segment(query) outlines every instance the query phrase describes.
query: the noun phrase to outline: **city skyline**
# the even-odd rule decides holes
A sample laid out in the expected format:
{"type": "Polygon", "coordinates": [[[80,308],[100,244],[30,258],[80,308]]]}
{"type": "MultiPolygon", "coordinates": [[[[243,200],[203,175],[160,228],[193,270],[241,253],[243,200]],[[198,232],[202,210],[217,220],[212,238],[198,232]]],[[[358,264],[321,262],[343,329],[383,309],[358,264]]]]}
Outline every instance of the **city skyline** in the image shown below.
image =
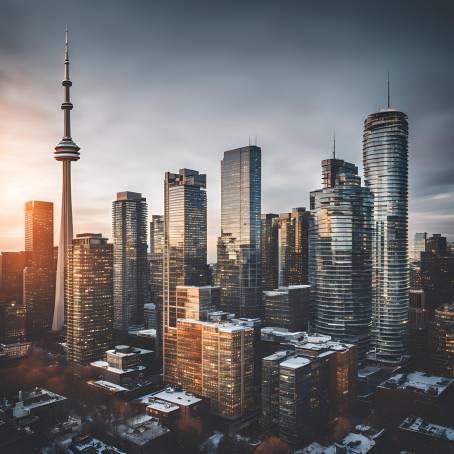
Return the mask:
{"type": "Polygon", "coordinates": [[[383,28],[387,14],[386,6],[366,32],[362,23],[369,7],[354,12],[352,20],[347,18],[355,2],[347,2],[344,12],[337,10],[338,28],[323,40],[316,39],[333,25],[317,6],[293,6],[265,23],[262,18],[275,8],[265,2],[262,10],[247,6],[234,34],[228,27],[223,4],[202,10],[205,29],[198,31],[196,10],[188,9],[174,14],[164,6],[152,8],[156,18],[149,24],[137,19],[140,13],[151,8],[139,2],[134,10],[113,2],[103,28],[94,27],[103,9],[102,5],[75,10],[56,7],[50,26],[35,39],[37,25],[51,21],[44,16],[54,2],[47,1],[40,12],[29,2],[32,19],[24,18],[23,30],[16,30],[14,22],[28,2],[5,2],[2,16],[14,18],[3,25],[1,54],[5,59],[5,69],[0,76],[0,109],[6,111],[6,123],[0,133],[0,153],[9,171],[2,173],[0,189],[7,196],[1,214],[0,250],[23,250],[23,204],[28,200],[47,200],[56,204],[55,220],[60,218],[59,169],[52,160],[52,148],[61,130],[59,79],[62,37],[66,21],[71,32],[73,77],[78,82],[71,94],[78,106],[74,114],[74,133],[86,153],[73,173],[74,232],[102,231],[111,239],[110,203],[116,192],[126,190],[141,192],[150,203],[150,215],[163,214],[162,182],[167,168],[195,168],[207,174],[208,212],[208,261],[216,258],[216,239],[220,231],[220,163],[223,151],[245,145],[257,135],[263,155],[263,212],[285,212],[296,206],[308,206],[309,192],[320,187],[318,168],[321,160],[330,156],[332,131],[336,130],[338,156],[361,166],[361,127],[366,116],[386,104],[386,71],[391,72],[391,105],[405,112],[410,118],[410,239],[416,231],[441,232],[452,241],[454,234],[450,209],[452,163],[446,160],[454,137],[447,126],[454,116],[452,87],[447,83],[454,66],[448,60],[453,35],[448,33],[448,10],[433,8],[421,15],[422,4],[412,4],[412,9],[404,19],[405,2],[400,3],[394,16],[387,24],[389,37],[371,43],[365,38],[383,28]],[[181,23],[184,13],[189,14],[187,41],[183,32],[170,33],[157,23],[164,18],[181,23]],[[287,20],[289,29],[271,44],[265,37],[268,31],[278,35],[287,20]],[[125,151],[137,150],[135,158],[119,166],[125,151]],[[290,18],[292,11],[305,14],[302,27],[290,18]],[[120,92],[124,79],[131,80],[131,90],[120,92]],[[115,65],[114,53],[125,59],[128,65],[115,65]],[[242,113],[243,102],[257,107],[252,112],[242,113]],[[132,32],[127,40],[115,27],[132,32]],[[184,55],[194,51],[192,63],[184,55]],[[97,178],[96,192],[89,186],[97,178]],[[247,43],[238,51],[237,42],[247,43]],[[32,67],[34,78],[26,77],[32,67]],[[115,101],[122,109],[112,109],[115,101]],[[24,178],[34,183],[24,186],[24,178]],[[443,66],[444,74],[434,71],[443,66]],[[350,53],[356,55],[354,65],[350,53]]]}

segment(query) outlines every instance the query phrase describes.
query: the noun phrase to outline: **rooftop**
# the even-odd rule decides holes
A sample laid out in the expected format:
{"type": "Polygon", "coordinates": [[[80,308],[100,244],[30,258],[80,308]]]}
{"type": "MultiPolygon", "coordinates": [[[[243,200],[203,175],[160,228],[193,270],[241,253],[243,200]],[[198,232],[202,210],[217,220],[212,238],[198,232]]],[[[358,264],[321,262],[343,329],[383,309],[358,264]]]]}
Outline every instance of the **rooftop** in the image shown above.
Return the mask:
{"type": "Polygon", "coordinates": [[[189,406],[201,402],[201,399],[197,397],[193,394],[185,391],[181,391],[171,387],[166,387],[168,388],[151,395],[157,399],[163,400],[180,406],[189,406]]]}
{"type": "Polygon", "coordinates": [[[307,358],[300,356],[294,356],[284,361],[279,365],[282,367],[287,367],[285,368],[295,369],[308,365],[311,361],[307,358]]]}
{"type": "Polygon", "coordinates": [[[82,435],[74,438],[70,446],[70,452],[77,453],[84,453],[89,452],[95,454],[102,454],[106,452],[121,454],[127,454],[116,448],[88,435],[82,435]]]}
{"type": "Polygon", "coordinates": [[[409,373],[401,373],[395,374],[381,384],[380,387],[391,389],[408,390],[416,390],[423,393],[436,396],[440,396],[445,390],[451,386],[454,381],[454,379],[443,377],[430,375],[421,371],[417,371],[409,373]]]}
{"type": "Polygon", "coordinates": [[[155,397],[150,397],[149,400],[150,404],[146,408],[151,408],[156,410],[162,413],[171,413],[179,410],[179,406],[171,403],[171,402],[166,401],[154,398],[155,397]]]}
{"type": "Polygon", "coordinates": [[[346,435],[340,443],[336,443],[337,447],[347,448],[346,452],[349,454],[365,454],[371,451],[376,444],[376,440],[382,436],[384,432],[384,429],[377,429],[371,426],[357,425],[354,430],[346,435]]]}
{"type": "Polygon", "coordinates": [[[124,387],[107,381],[101,380],[91,380],[87,382],[90,386],[99,387],[113,393],[117,393],[121,392],[128,391],[128,389],[124,387]]]}
{"type": "Polygon", "coordinates": [[[289,352],[285,350],[282,350],[263,358],[264,359],[262,360],[273,361],[285,358],[289,355],[289,352]]]}
{"type": "Polygon", "coordinates": [[[135,445],[142,446],[146,445],[155,439],[170,432],[170,430],[160,424],[159,420],[147,415],[138,415],[140,416],[131,418],[124,423],[118,425],[118,433],[121,438],[126,440],[135,445]]]}
{"type": "Polygon", "coordinates": [[[449,441],[454,441],[454,428],[450,427],[441,426],[436,424],[431,423],[419,417],[409,416],[403,421],[399,427],[400,429],[407,430],[413,432],[417,432],[428,436],[440,439],[445,439],[449,441]]]}
{"type": "Polygon", "coordinates": [[[336,448],[334,444],[327,446],[323,446],[316,442],[312,443],[301,450],[297,450],[295,454],[336,454],[336,448]]]}

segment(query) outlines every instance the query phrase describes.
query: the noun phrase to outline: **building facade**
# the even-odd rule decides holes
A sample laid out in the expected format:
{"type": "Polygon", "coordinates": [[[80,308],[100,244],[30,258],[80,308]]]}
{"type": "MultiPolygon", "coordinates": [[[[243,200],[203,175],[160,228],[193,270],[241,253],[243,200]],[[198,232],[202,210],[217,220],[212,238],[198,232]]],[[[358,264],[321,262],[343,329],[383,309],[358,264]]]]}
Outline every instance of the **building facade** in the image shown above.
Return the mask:
{"type": "Polygon", "coordinates": [[[328,335],[338,340],[358,344],[360,357],[364,358],[369,348],[369,341],[371,322],[372,296],[372,250],[373,228],[372,223],[373,199],[369,190],[361,186],[360,178],[349,170],[357,167],[348,163],[344,171],[339,169],[333,186],[311,192],[311,207],[312,217],[310,231],[310,277],[316,309],[316,331],[321,334],[328,335]]]}
{"type": "Polygon", "coordinates": [[[209,399],[211,412],[229,420],[234,420],[246,415],[253,409],[254,401],[254,360],[253,337],[254,332],[252,328],[229,323],[220,323],[186,319],[177,319],[177,367],[182,387],[187,390],[209,399]]]}
{"type": "Polygon", "coordinates": [[[278,257],[278,214],[267,213],[261,215],[261,261],[262,283],[262,290],[272,290],[278,287],[278,272],[279,268],[278,257]]]}
{"type": "Polygon", "coordinates": [[[308,278],[309,237],[309,226],[310,212],[303,207],[299,208],[294,208],[291,213],[286,213],[280,214],[277,221],[278,225],[278,282],[279,286],[286,286],[308,284],[308,278]]]}
{"type": "Polygon", "coordinates": [[[261,228],[261,149],[255,145],[226,151],[221,164],[221,235],[218,240],[218,272],[221,289],[221,305],[224,310],[242,316],[255,317],[261,315],[261,285],[262,281],[261,272],[260,244],[261,228]]]}
{"type": "Polygon", "coordinates": [[[66,293],[66,299],[68,303],[67,338],[67,360],[79,364],[85,364],[103,357],[104,352],[112,345],[113,317],[113,246],[100,234],[77,234],[68,251],[68,261],[66,293]]]}
{"type": "Polygon", "coordinates": [[[454,378],[454,303],[440,307],[435,310],[435,317],[430,327],[429,344],[430,355],[433,369],[438,373],[442,375],[454,378]]]}
{"type": "Polygon", "coordinates": [[[54,307],[55,291],[55,271],[53,253],[54,244],[53,202],[30,201],[25,203],[25,250],[29,255],[29,264],[24,270],[23,293],[24,303],[27,313],[27,335],[29,339],[36,339],[46,332],[51,331],[54,307]]]}
{"type": "Polygon", "coordinates": [[[207,210],[206,175],[190,169],[182,169],[177,173],[166,172],[164,186],[164,207],[165,211],[164,220],[165,231],[164,246],[164,270],[163,279],[164,283],[163,292],[164,300],[163,323],[164,329],[163,336],[164,382],[175,383],[177,379],[176,348],[176,330],[178,314],[177,297],[176,299],[177,286],[204,286],[207,281],[207,210]]]}
{"type": "Polygon", "coordinates": [[[373,324],[372,328],[373,348],[373,358],[380,363],[389,364],[399,364],[404,360],[406,353],[405,339],[407,334],[409,297],[408,236],[408,126],[406,114],[388,107],[367,117],[364,123],[363,144],[363,159],[365,183],[374,196],[373,225],[374,229],[373,250],[373,276],[372,280],[373,296],[373,324]]]}
{"type": "Polygon", "coordinates": [[[308,330],[311,320],[312,306],[312,300],[311,287],[308,285],[295,285],[286,287],[280,287],[274,290],[263,292],[264,298],[264,320],[265,326],[284,328],[290,331],[299,331],[308,330]]]}
{"type": "Polygon", "coordinates": [[[149,269],[147,257],[147,208],[146,199],[139,193],[126,191],[117,193],[117,198],[112,205],[113,244],[114,252],[113,272],[114,318],[114,328],[118,333],[125,334],[130,326],[143,323],[143,305],[149,302],[149,269]]]}

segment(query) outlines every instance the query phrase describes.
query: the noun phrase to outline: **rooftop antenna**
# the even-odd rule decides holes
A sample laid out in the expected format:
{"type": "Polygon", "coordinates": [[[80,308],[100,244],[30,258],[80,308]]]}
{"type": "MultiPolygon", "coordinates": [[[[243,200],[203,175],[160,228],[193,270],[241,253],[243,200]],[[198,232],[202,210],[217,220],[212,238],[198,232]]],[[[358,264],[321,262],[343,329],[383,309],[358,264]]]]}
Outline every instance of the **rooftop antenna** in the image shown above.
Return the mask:
{"type": "Polygon", "coordinates": [[[248,139],[249,147],[251,144],[251,139],[250,134],[248,139]]]}
{"type": "Polygon", "coordinates": [[[255,135],[255,146],[257,146],[257,135],[255,135]]]}
{"type": "Polygon", "coordinates": [[[390,75],[388,70],[387,77],[387,104],[388,110],[390,107],[390,75]]]}
{"type": "Polygon", "coordinates": [[[336,159],[336,141],[335,130],[333,133],[333,159],[336,159]]]}

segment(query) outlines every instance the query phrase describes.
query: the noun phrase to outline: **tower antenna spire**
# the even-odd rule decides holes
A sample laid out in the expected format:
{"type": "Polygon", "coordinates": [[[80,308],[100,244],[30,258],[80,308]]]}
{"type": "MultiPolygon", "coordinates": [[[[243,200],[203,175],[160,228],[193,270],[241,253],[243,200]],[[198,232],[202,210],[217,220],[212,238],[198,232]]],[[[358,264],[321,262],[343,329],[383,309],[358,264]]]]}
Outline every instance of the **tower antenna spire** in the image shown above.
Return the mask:
{"type": "Polygon", "coordinates": [[[333,133],[333,159],[336,159],[336,139],[335,130],[333,133]]]}
{"type": "Polygon", "coordinates": [[[388,70],[387,75],[387,104],[388,110],[390,107],[390,74],[388,70]]]}

